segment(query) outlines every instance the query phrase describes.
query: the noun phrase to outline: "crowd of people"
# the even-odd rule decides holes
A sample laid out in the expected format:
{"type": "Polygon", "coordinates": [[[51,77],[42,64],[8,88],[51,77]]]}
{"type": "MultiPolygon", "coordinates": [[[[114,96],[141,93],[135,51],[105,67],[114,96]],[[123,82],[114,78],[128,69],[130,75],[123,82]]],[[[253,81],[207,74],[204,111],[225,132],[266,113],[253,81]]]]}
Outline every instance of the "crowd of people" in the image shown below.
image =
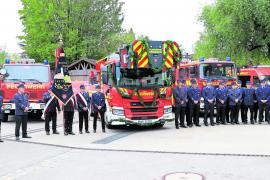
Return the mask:
{"type": "Polygon", "coordinates": [[[195,79],[191,79],[191,87],[187,87],[185,79],[178,81],[178,86],[174,88],[173,93],[175,101],[175,128],[179,130],[179,126],[183,128],[191,127],[194,125],[200,127],[199,119],[201,98],[203,98],[204,108],[204,125],[209,126],[208,118],[210,117],[210,125],[212,126],[229,123],[234,124],[240,124],[239,119],[239,115],[241,111],[241,120],[243,124],[248,124],[248,112],[250,119],[250,123],[253,124],[257,122],[258,110],[259,112],[259,124],[265,121],[264,120],[270,124],[269,109],[270,111],[270,86],[266,82],[266,80],[261,80],[261,83],[259,87],[253,87],[250,82],[246,82],[247,87],[242,87],[241,81],[231,83],[231,85],[227,85],[227,81],[224,80],[220,82],[219,87],[215,88],[212,84],[212,80],[207,80],[206,84],[201,91],[195,79]],[[214,119],[214,110],[216,107],[216,122],[214,119]]]}
{"type": "MultiPolygon", "coordinates": [[[[101,91],[100,85],[96,85],[96,92],[92,94],[91,98],[86,90],[84,85],[80,85],[80,91],[74,98],[74,96],[65,104],[60,108],[59,102],[52,92],[52,87],[44,94],[43,98],[46,105],[44,109],[43,116],[45,119],[45,129],[46,135],[50,135],[50,122],[52,122],[52,134],[60,134],[57,130],[57,111],[59,112],[63,109],[64,127],[64,135],[76,135],[73,131],[73,127],[74,111],[78,109],[79,119],[79,133],[82,134],[83,132],[83,124],[85,129],[85,133],[90,133],[88,124],[90,111],[94,118],[93,121],[93,132],[96,133],[97,125],[97,120],[100,116],[102,126],[102,130],[105,134],[105,124],[104,115],[106,111],[105,96],[101,91]]],[[[27,129],[28,113],[30,110],[29,104],[28,97],[25,93],[25,88],[24,84],[18,84],[18,92],[14,95],[15,109],[15,134],[16,140],[20,140],[20,129],[22,126],[22,138],[31,138],[27,133],[27,129]]],[[[3,103],[3,98],[4,97],[0,96],[0,124],[3,117],[3,111],[2,107],[3,103]]],[[[3,141],[0,136],[0,142],[4,142],[3,141]]],[[[1,129],[1,123],[0,126],[1,129]]]]}

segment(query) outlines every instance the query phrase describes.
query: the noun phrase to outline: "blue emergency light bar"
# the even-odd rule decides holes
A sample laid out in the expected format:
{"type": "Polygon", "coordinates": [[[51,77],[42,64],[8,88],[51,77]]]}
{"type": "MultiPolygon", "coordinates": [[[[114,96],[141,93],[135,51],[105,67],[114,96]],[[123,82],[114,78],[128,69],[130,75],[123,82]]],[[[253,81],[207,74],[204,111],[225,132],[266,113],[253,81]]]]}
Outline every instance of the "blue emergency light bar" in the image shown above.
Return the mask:
{"type": "Polygon", "coordinates": [[[49,63],[47,59],[45,59],[44,62],[45,65],[48,65],[49,63]]]}
{"type": "Polygon", "coordinates": [[[204,57],[200,57],[200,62],[204,62],[205,58],[204,57]]]}
{"type": "Polygon", "coordinates": [[[231,57],[226,57],[226,61],[231,61],[231,57]]]}
{"type": "Polygon", "coordinates": [[[5,64],[10,64],[10,59],[5,59],[5,64]]]}

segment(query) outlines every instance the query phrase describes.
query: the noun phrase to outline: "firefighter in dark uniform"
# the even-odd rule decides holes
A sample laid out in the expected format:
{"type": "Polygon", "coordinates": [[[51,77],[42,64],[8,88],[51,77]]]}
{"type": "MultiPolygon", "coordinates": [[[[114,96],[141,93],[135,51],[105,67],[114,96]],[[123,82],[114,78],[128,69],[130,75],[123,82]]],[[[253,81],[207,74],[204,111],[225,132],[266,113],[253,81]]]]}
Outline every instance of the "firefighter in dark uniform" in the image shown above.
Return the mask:
{"type": "Polygon", "coordinates": [[[207,80],[207,85],[203,88],[202,92],[202,96],[204,99],[204,125],[207,126],[208,126],[208,115],[210,112],[210,122],[211,126],[214,126],[214,108],[215,104],[216,96],[215,88],[212,86],[212,82],[211,80],[207,80]]]}
{"type": "Polygon", "coordinates": [[[74,112],[76,108],[76,102],[74,97],[72,97],[67,103],[67,104],[63,106],[64,120],[65,121],[64,125],[65,130],[64,135],[75,135],[74,131],[73,133],[73,127],[72,129],[73,124],[74,112]]]}
{"type": "Polygon", "coordinates": [[[255,91],[255,97],[256,97],[254,101],[254,104],[253,109],[254,113],[253,113],[254,115],[253,120],[254,118],[254,123],[257,123],[258,114],[259,108],[258,102],[256,94],[257,87],[258,89],[257,85],[253,84],[255,85],[253,86],[255,91]]]}
{"type": "Polygon", "coordinates": [[[4,142],[3,141],[1,138],[1,124],[3,117],[2,107],[3,105],[3,98],[0,94],[0,142],[4,142]]]}
{"type": "Polygon", "coordinates": [[[216,89],[216,103],[217,111],[216,122],[218,126],[221,123],[225,125],[226,124],[225,115],[226,108],[227,104],[228,94],[227,88],[225,86],[226,82],[225,81],[221,81],[219,86],[220,87],[216,89]]]}
{"type": "Polygon", "coordinates": [[[18,91],[14,96],[15,107],[15,119],[16,123],[15,128],[15,134],[16,140],[21,140],[19,139],[20,133],[20,128],[22,125],[22,137],[25,138],[31,138],[31,137],[27,135],[27,124],[28,118],[29,104],[28,97],[25,93],[25,88],[24,84],[19,84],[18,87],[18,91]]]}
{"type": "Polygon", "coordinates": [[[242,93],[241,89],[237,87],[239,86],[234,82],[232,84],[232,89],[229,90],[228,93],[230,109],[230,114],[231,124],[239,124],[238,118],[239,116],[239,111],[241,103],[242,93]]]}
{"type": "Polygon", "coordinates": [[[193,125],[194,124],[199,127],[200,127],[199,121],[200,105],[201,93],[197,83],[196,80],[192,79],[191,82],[192,85],[191,86],[188,90],[189,105],[188,109],[189,107],[189,127],[192,127],[193,125]],[[192,121],[193,119],[193,123],[192,121]]]}
{"type": "Polygon", "coordinates": [[[186,108],[188,100],[187,93],[187,87],[185,86],[186,82],[185,80],[181,80],[179,81],[178,82],[178,86],[174,88],[173,93],[173,94],[175,101],[175,123],[176,129],[179,129],[179,116],[180,118],[180,127],[184,128],[188,128],[185,125],[184,121],[185,121],[186,108]]]}
{"type": "Polygon", "coordinates": [[[52,88],[49,88],[48,92],[44,93],[43,97],[43,101],[47,104],[46,105],[44,109],[45,123],[45,130],[47,135],[50,135],[50,121],[52,121],[52,126],[53,134],[59,134],[59,132],[57,130],[57,114],[56,110],[58,110],[58,114],[61,111],[58,99],[52,94],[52,88]]]}
{"type": "Polygon", "coordinates": [[[80,134],[82,134],[83,124],[83,120],[85,124],[85,133],[90,133],[89,130],[88,122],[89,118],[88,118],[89,116],[90,100],[89,94],[86,92],[85,87],[84,85],[80,85],[80,91],[76,96],[78,108],[79,116],[79,130],[80,134]]]}
{"type": "MultiPolygon", "coordinates": [[[[228,96],[226,103],[225,114],[225,118],[227,123],[230,123],[230,105],[229,101],[230,101],[228,96]]],[[[232,85],[227,85],[227,87],[225,83],[225,87],[227,90],[227,95],[230,89],[231,90],[232,89],[232,85]]]]}
{"type": "Polygon", "coordinates": [[[94,115],[93,128],[94,133],[96,133],[97,124],[97,120],[98,114],[100,115],[102,126],[102,131],[105,132],[105,124],[104,115],[106,111],[105,95],[101,92],[101,90],[100,85],[96,85],[96,92],[92,94],[91,103],[93,114],[94,115]]]}
{"type": "Polygon", "coordinates": [[[253,108],[254,110],[254,102],[256,98],[255,93],[255,89],[251,86],[250,82],[246,82],[247,88],[244,89],[243,94],[243,101],[245,109],[244,114],[244,121],[243,119],[244,124],[247,124],[247,117],[248,119],[247,114],[249,109],[250,113],[250,120],[251,124],[254,124],[254,119],[253,119],[254,117],[253,112],[254,114],[253,108]]]}
{"type": "Polygon", "coordinates": [[[242,81],[240,80],[238,80],[237,84],[239,89],[241,90],[242,95],[240,107],[241,113],[241,119],[242,123],[246,124],[245,119],[245,106],[243,101],[244,97],[244,89],[246,88],[242,87],[242,81]]]}
{"type": "Polygon", "coordinates": [[[261,86],[256,90],[256,94],[259,107],[259,123],[260,125],[263,121],[263,114],[265,111],[265,120],[269,122],[267,123],[270,124],[269,118],[270,102],[270,88],[266,86],[266,81],[264,80],[261,81],[261,86]]]}

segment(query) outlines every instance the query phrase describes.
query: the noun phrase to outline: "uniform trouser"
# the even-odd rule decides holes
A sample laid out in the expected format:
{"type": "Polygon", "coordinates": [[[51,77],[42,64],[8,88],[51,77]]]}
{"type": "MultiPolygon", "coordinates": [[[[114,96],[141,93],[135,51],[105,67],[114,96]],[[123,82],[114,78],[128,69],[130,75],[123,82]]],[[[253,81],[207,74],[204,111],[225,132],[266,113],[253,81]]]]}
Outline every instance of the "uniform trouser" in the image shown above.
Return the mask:
{"type": "Polygon", "coordinates": [[[218,123],[222,123],[225,124],[226,122],[225,121],[225,117],[226,105],[223,104],[223,105],[219,103],[216,107],[217,107],[217,114],[216,118],[217,118],[216,122],[218,123]]]}
{"type": "Polygon", "coordinates": [[[254,103],[254,110],[253,108],[254,112],[254,117],[253,117],[255,122],[257,122],[258,113],[259,107],[258,108],[258,103],[254,103]]]}
{"type": "Polygon", "coordinates": [[[83,112],[79,112],[79,131],[82,131],[83,127],[83,121],[85,124],[85,131],[88,131],[89,130],[88,125],[88,116],[89,112],[87,111],[81,111],[83,112]]]}
{"type": "Polygon", "coordinates": [[[252,105],[245,105],[244,108],[245,106],[244,117],[244,122],[247,122],[248,120],[247,113],[248,115],[248,109],[250,112],[250,121],[251,123],[254,122],[254,118],[253,120],[254,116],[254,106],[252,105]]]}
{"type": "Polygon", "coordinates": [[[230,123],[230,106],[228,102],[230,101],[227,101],[225,111],[226,122],[229,123],[230,123]]]}
{"type": "Polygon", "coordinates": [[[189,109],[189,104],[186,108],[186,112],[185,110],[186,116],[186,121],[188,126],[189,126],[191,121],[190,119],[189,112],[190,114],[189,109]]]}
{"type": "Polygon", "coordinates": [[[234,123],[239,123],[238,119],[239,117],[239,113],[240,105],[230,105],[230,117],[232,125],[234,123]]]}
{"type": "Polygon", "coordinates": [[[94,111],[93,113],[94,117],[93,124],[93,129],[96,130],[97,126],[97,120],[98,114],[100,114],[101,122],[103,131],[104,129],[105,131],[105,121],[104,116],[105,112],[99,111],[94,111]]]}
{"type": "Polygon", "coordinates": [[[211,103],[205,103],[204,108],[204,123],[207,124],[208,118],[209,112],[210,114],[210,123],[213,124],[214,122],[214,103],[210,104],[211,103]]]}
{"type": "Polygon", "coordinates": [[[74,132],[72,131],[73,121],[74,115],[74,111],[64,111],[64,115],[65,123],[64,122],[65,128],[65,132],[70,133],[74,132]]]}
{"type": "Polygon", "coordinates": [[[45,115],[45,130],[46,132],[50,132],[50,121],[52,121],[52,128],[53,132],[57,132],[56,131],[57,122],[56,124],[57,120],[57,115],[56,111],[52,112],[47,112],[45,115]]]}
{"type": "Polygon", "coordinates": [[[270,104],[265,104],[259,103],[259,122],[262,122],[263,120],[263,114],[265,111],[265,121],[269,121],[269,116],[270,104]]]}
{"type": "Polygon", "coordinates": [[[16,123],[15,128],[15,136],[18,137],[20,136],[20,128],[22,125],[22,135],[23,137],[27,135],[27,125],[28,115],[16,115],[15,118],[16,123]]]}
{"type": "Polygon", "coordinates": [[[245,119],[246,121],[245,116],[245,106],[243,102],[242,102],[240,106],[241,112],[241,118],[242,122],[246,122],[245,119]]]}
{"type": "Polygon", "coordinates": [[[198,103],[199,104],[190,103],[189,106],[189,123],[187,124],[191,125],[193,120],[193,124],[198,125],[199,125],[199,118],[200,108],[200,104],[198,103]]]}
{"type": "Polygon", "coordinates": [[[175,126],[178,127],[179,127],[179,117],[180,119],[180,126],[184,126],[184,123],[186,111],[186,107],[180,106],[181,107],[176,107],[175,110],[175,126]]]}

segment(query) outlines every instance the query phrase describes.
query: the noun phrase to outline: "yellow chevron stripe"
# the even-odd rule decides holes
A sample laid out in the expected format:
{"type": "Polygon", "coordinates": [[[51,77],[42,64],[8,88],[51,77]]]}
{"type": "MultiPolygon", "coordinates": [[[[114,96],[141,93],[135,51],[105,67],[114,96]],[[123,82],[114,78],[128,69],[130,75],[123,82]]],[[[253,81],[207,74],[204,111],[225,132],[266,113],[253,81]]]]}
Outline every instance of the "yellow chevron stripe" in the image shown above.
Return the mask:
{"type": "Polygon", "coordinates": [[[133,52],[136,48],[137,50],[137,48],[141,43],[142,45],[141,41],[138,41],[133,47],[133,52]]]}
{"type": "MultiPolygon", "coordinates": [[[[147,56],[147,52],[145,51],[142,56],[138,62],[141,62],[144,57],[147,56]]],[[[147,59],[148,59],[148,58],[147,57],[147,59]]]]}
{"type": "Polygon", "coordinates": [[[170,64],[167,63],[169,62],[165,62],[165,66],[168,68],[171,68],[170,64]]]}
{"type": "Polygon", "coordinates": [[[148,58],[142,63],[144,64],[141,64],[140,68],[142,68],[146,67],[146,66],[148,63],[148,58]]]}

